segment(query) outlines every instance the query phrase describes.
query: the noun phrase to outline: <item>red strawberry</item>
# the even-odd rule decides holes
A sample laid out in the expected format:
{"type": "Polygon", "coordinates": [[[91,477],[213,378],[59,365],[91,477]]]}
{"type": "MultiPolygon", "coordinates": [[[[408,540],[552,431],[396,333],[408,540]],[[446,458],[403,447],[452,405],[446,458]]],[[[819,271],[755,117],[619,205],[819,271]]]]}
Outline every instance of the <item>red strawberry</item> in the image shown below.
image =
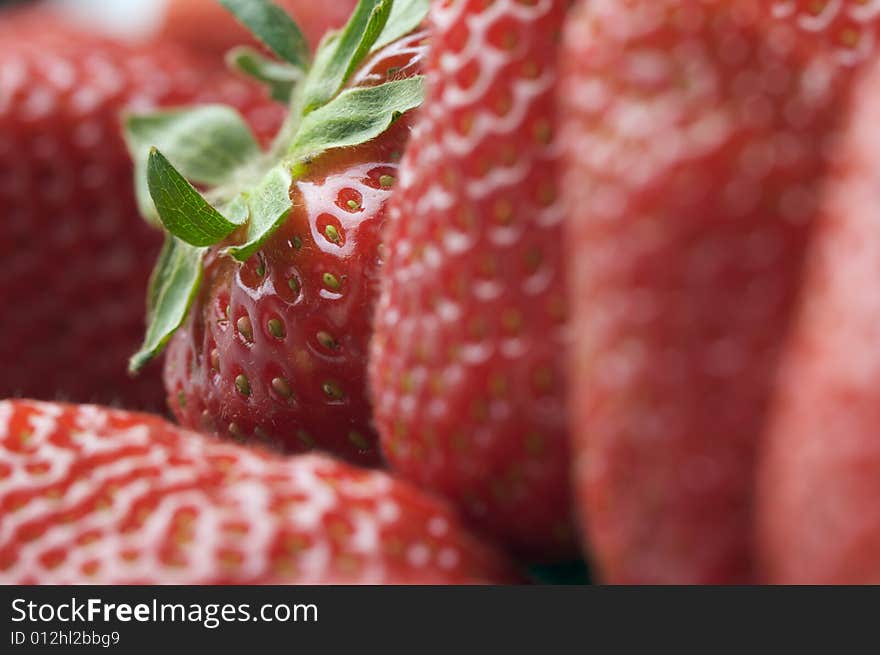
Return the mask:
{"type": "MultiPolygon", "coordinates": [[[[215,0],[170,0],[160,33],[162,39],[176,42],[216,58],[223,55],[226,50],[246,42],[249,38],[247,31],[215,0]]],[[[356,0],[333,0],[322,2],[311,0],[277,0],[277,4],[289,11],[303,31],[313,48],[327,30],[343,25],[356,4],[356,0]]]]}
{"type": "Polygon", "coordinates": [[[876,291],[880,285],[880,136],[876,120],[880,112],[880,65],[865,77],[854,103],[855,113],[841,150],[836,178],[831,182],[808,271],[803,306],[787,352],[763,458],[758,495],[758,537],[764,572],[769,582],[795,584],[880,584],[880,398],[877,383],[880,378],[880,305],[876,291]]]}
{"type": "Polygon", "coordinates": [[[371,380],[383,450],[391,465],[402,475],[455,501],[475,521],[528,555],[546,557],[562,555],[575,546],[570,524],[566,420],[563,406],[564,290],[560,260],[562,215],[555,201],[555,151],[552,126],[557,36],[568,2],[487,2],[476,0],[432,4],[433,49],[427,66],[429,86],[426,104],[402,164],[401,185],[394,195],[385,241],[388,248],[371,361],[371,380]]]}
{"type": "Polygon", "coordinates": [[[47,14],[36,10],[12,12],[0,20],[0,195],[5,231],[0,244],[0,290],[5,318],[0,348],[0,398],[12,395],[120,403],[139,408],[160,408],[164,402],[157,372],[132,381],[125,373],[125,363],[142,332],[144,309],[141,294],[162,238],[139,219],[132,190],[131,168],[120,132],[119,115],[124,108],[222,100],[240,107],[263,134],[279,122],[278,110],[269,105],[263,90],[216,72],[208,73],[181,51],[164,45],[127,46],[70,29],[47,14]]]}
{"type": "Polygon", "coordinates": [[[383,473],[360,470],[331,459],[312,455],[287,459],[225,443],[180,429],[157,417],[85,405],[80,406],[23,401],[1,401],[0,416],[0,584],[356,584],[449,584],[508,582],[515,580],[504,557],[466,533],[449,508],[383,473]]]}
{"type": "MultiPolygon", "coordinates": [[[[191,188],[191,198],[179,197],[159,213],[171,231],[203,249],[189,249],[194,273],[182,300],[169,291],[170,307],[159,307],[154,325],[165,326],[157,339],[148,331],[147,345],[134,367],[159,350],[188,311],[188,318],[171,340],[165,377],[170,403],[181,424],[246,440],[261,441],[289,451],[303,451],[315,446],[368,465],[379,462],[366,391],[366,358],[381,252],[379,229],[384,219],[384,205],[396,176],[397,162],[409,133],[408,116],[396,119],[421,101],[421,78],[415,77],[425,48],[423,32],[411,31],[421,19],[387,17],[388,2],[362,1],[342,37],[320,50],[299,91],[295,91],[289,119],[270,152],[249,154],[250,161],[230,172],[230,181],[207,195],[228,217],[234,199],[247,201],[247,225],[241,228],[210,208],[227,231],[206,241],[174,230],[181,210],[198,237],[211,225],[201,225],[191,199],[204,203],[191,188]],[[350,35],[364,28],[362,17],[386,12],[386,25],[366,62],[347,61],[348,77],[333,79],[327,61],[339,56],[350,35]],[[309,98],[326,84],[348,84],[346,91],[337,89],[313,105],[309,98]],[[281,178],[286,181],[268,191],[260,184],[281,178]],[[232,252],[247,243],[246,252],[232,252]]],[[[201,164],[211,166],[215,151],[238,157],[222,135],[201,164]]],[[[158,270],[172,271],[174,267],[163,257],[158,270]]],[[[364,54],[372,48],[368,42],[359,49],[364,54]]],[[[162,163],[157,152],[153,163],[162,163]]]]}
{"type": "Polygon", "coordinates": [[[880,4],[875,0],[773,0],[764,4],[762,8],[778,21],[777,26],[795,26],[813,54],[820,52],[830,52],[835,61],[847,68],[867,61],[876,53],[880,36],[880,4]]]}
{"type": "Polygon", "coordinates": [[[818,44],[823,35],[790,30],[791,22],[770,22],[758,11],[773,7],[752,2],[691,2],[679,0],[595,0],[583,3],[568,23],[561,94],[568,165],[563,188],[572,219],[568,238],[575,341],[572,395],[576,426],[576,470],[582,515],[603,578],[610,582],[728,583],[753,580],[752,487],[756,445],[762,432],[776,364],[800,285],[802,264],[841,104],[850,78],[818,44]]]}

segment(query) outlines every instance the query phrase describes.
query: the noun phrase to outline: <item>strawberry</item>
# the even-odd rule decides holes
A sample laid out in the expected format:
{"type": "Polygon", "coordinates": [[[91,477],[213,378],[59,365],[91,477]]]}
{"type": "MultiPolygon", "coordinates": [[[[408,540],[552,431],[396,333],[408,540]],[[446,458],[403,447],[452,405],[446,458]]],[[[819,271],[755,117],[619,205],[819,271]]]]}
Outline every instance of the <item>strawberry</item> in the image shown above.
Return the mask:
{"type": "Polygon", "coordinates": [[[157,417],[88,405],[67,405],[23,400],[0,403],[0,584],[411,584],[415,583],[448,584],[505,582],[516,581],[505,558],[464,531],[456,517],[446,506],[386,474],[358,469],[329,458],[311,454],[289,459],[219,441],[178,428],[157,417]]]}
{"type": "Polygon", "coordinates": [[[572,371],[577,486],[585,525],[602,578],[609,582],[728,583],[754,581],[752,495],[756,447],[763,429],[777,363],[800,287],[801,269],[840,112],[854,67],[841,65],[837,50],[823,47],[824,33],[791,28],[804,23],[802,14],[766,12],[778,3],[663,0],[596,0],[580,4],[567,26],[560,93],[566,160],[564,193],[571,220],[567,237],[575,343],[572,371]]]}
{"type": "Polygon", "coordinates": [[[258,131],[269,132],[280,118],[260,88],[217,72],[209,73],[179,49],[162,44],[128,46],[72,29],[42,10],[22,8],[0,19],[0,204],[3,208],[5,236],[0,242],[0,296],[6,318],[4,336],[0,343],[0,397],[19,395],[124,404],[137,408],[160,409],[164,403],[158,370],[133,381],[125,373],[126,358],[137,345],[145,316],[140,292],[149,276],[149,261],[158,251],[162,237],[139,220],[131,183],[131,168],[120,131],[119,114],[126,107],[146,108],[220,99],[240,107],[258,131]]]}
{"type": "Polygon", "coordinates": [[[877,346],[880,326],[880,308],[875,291],[880,284],[880,136],[876,119],[880,112],[880,67],[875,64],[860,86],[847,136],[841,148],[809,261],[802,307],[787,349],[767,439],[762,454],[758,493],[758,546],[767,582],[795,584],[880,584],[880,441],[878,437],[880,414],[877,381],[880,376],[880,351],[877,346]]]}
{"type": "Polygon", "coordinates": [[[812,54],[830,53],[833,59],[845,68],[855,67],[869,60],[876,53],[880,36],[880,4],[874,0],[773,0],[762,7],[777,22],[771,24],[773,30],[795,27],[799,38],[808,46],[812,54]]]}
{"type": "MultiPolygon", "coordinates": [[[[216,58],[223,55],[227,49],[247,41],[249,35],[228,12],[224,11],[218,0],[170,0],[160,31],[160,38],[181,44],[216,58]]],[[[278,4],[291,14],[301,28],[309,43],[314,47],[327,30],[343,25],[356,4],[355,0],[334,0],[327,2],[316,2],[312,0],[280,0],[278,4]]]]}
{"type": "Polygon", "coordinates": [[[363,0],[339,37],[326,40],[309,68],[306,42],[288,17],[280,22],[277,7],[267,2],[247,2],[288,31],[279,43],[271,32],[261,36],[283,61],[258,61],[263,71],[282,72],[273,80],[273,94],[291,96],[290,114],[271,149],[261,153],[235,113],[212,107],[150,117],[134,117],[129,124],[129,139],[138,162],[156,144],[144,168],[159,217],[170,233],[150,291],[152,320],[143,349],[131,361],[135,371],[170,342],[164,378],[172,410],[184,426],[271,445],[292,453],[318,447],[357,462],[374,465],[380,462],[366,391],[366,357],[381,254],[380,229],[401,152],[409,132],[407,112],[421,102],[421,77],[415,76],[425,47],[419,11],[400,11],[426,3],[384,0],[363,0]],[[212,182],[204,198],[174,167],[198,183],[212,182]]]}
{"type": "Polygon", "coordinates": [[[556,151],[553,133],[556,40],[568,2],[487,2],[471,0],[432,4],[432,51],[427,65],[428,97],[404,158],[384,237],[387,249],[370,364],[372,390],[383,451],[392,467],[405,477],[454,501],[471,519],[525,555],[538,558],[562,557],[575,547],[570,518],[566,421],[563,405],[564,287],[560,258],[562,213],[555,200],[556,151]]]}

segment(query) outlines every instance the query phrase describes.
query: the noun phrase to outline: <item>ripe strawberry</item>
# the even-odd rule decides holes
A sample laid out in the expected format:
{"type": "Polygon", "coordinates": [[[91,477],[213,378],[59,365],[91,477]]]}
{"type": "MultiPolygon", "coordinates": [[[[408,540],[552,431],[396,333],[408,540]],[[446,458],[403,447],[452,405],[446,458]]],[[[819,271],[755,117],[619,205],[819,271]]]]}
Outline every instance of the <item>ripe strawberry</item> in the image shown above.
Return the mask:
{"type": "MultiPolygon", "coordinates": [[[[160,31],[160,38],[181,44],[218,59],[228,49],[248,41],[250,34],[215,0],[170,0],[160,31]]],[[[313,0],[278,0],[278,4],[289,12],[301,28],[313,48],[327,30],[343,25],[356,4],[356,0],[334,0],[326,2],[317,2],[313,0]]]]}
{"type": "Polygon", "coordinates": [[[771,21],[759,11],[771,7],[753,2],[691,2],[679,0],[597,0],[583,3],[568,23],[560,96],[568,164],[563,185],[572,220],[568,237],[575,343],[572,395],[576,426],[576,469],[582,515],[603,578],[610,582],[728,583],[753,580],[752,490],[755,449],[762,431],[777,361],[800,285],[801,269],[840,109],[851,73],[819,46],[822,34],[791,31],[790,14],[771,21]]]}
{"type": "Polygon", "coordinates": [[[140,292],[149,276],[149,262],[160,246],[161,237],[139,219],[131,184],[131,167],[121,135],[118,115],[126,107],[146,108],[220,99],[242,108],[259,132],[270,132],[280,117],[261,89],[217,72],[208,73],[181,51],[164,45],[128,46],[71,29],[41,10],[15,11],[0,19],[0,200],[4,221],[4,237],[0,242],[0,287],[6,329],[0,343],[0,398],[13,395],[125,404],[130,407],[157,409],[164,405],[158,371],[134,381],[125,374],[125,363],[142,332],[144,310],[140,292]]]}
{"type": "MultiPolygon", "coordinates": [[[[391,13],[386,0],[363,0],[340,38],[326,42],[293,98],[289,120],[268,154],[246,145],[244,156],[215,128],[193,138],[203,119],[189,119],[185,130],[171,120],[169,129],[183,140],[209,143],[203,161],[188,164],[190,149],[157,135],[159,149],[168,151],[170,161],[190,170],[190,177],[200,181],[200,169],[214,167],[216,151],[237,164],[228,171],[228,181],[208,193],[215,210],[181,178],[178,184],[166,184],[168,162],[157,152],[149,156],[155,177],[150,186],[163,222],[174,235],[160,262],[152,295],[160,300],[143,351],[133,360],[136,369],[171,338],[165,376],[170,405],[183,425],[246,440],[260,441],[290,451],[303,451],[315,446],[368,465],[379,462],[365,386],[366,357],[381,249],[379,230],[384,219],[384,205],[396,175],[397,162],[409,132],[407,111],[421,102],[421,77],[414,77],[425,49],[424,33],[415,29],[422,18],[391,13]],[[384,29],[365,63],[344,48],[354,35],[364,40],[357,50],[362,60],[376,34],[365,29],[364,16],[385,16],[384,29]],[[189,276],[183,293],[176,286],[182,257],[189,276]],[[217,223],[225,227],[210,238],[203,238],[217,223]],[[246,203],[241,225],[235,203],[246,203]],[[352,71],[349,76],[333,77],[335,69],[352,71]],[[165,197],[189,186],[188,195],[165,197]],[[327,84],[333,87],[322,97],[315,99],[327,84]],[[342,66],[326,64],[347,56],[342,66]],[[207,210],[193,210],[200,202],[207,210]]],[[[242,143],[247,143],[246,130],[227,115],[222,125],[242,143]]],[[[296,35],[291,34],[278,49],[280,54],[296,35]]]]}
{"type": "Polygon", "coordinates": [[[813,53],[831,53],[834,60],[844,67],[852,67],[870,60],[877,50],[880,33],[880,4],[874,0],[772,0],[761,7],[776,21],[773,29],[795,26],[800,33],[798,38],[803,39],[813,53]]]}
{"type": "Polygon", "coordinates": [[[417,583],[446,584],[508,582],[515,580],[504,557],[466,533],[448,507],[384,473],[361,470],[331,459],[313,455],[287,459],[225,443],[181,429],[157,417],[85,405],[68,405],[27,401],[0,401],[0,583],[5,584],[410,584],[417,583]]]}
{"type": "Polygon", "coordinates": [[[562,213],[555,201],[553,126],[556,43],[567,1],[486,3],[479,0],[432,4],[433,48],[427,65],[429,85],[426,105],[402,163],[401,184],[394,197],[384,238],[388,249],[371,358],[371,381],[384,454],[396,471],[456,502],[471,519],[530,556],[549,557],[563,555],[575,546],[571,529],[562,367],[564,291],[560,261],[562,213]]]}
{"type": "Polygon", "coordinates": [[[758,544],[768,582],[794,584],[880,584],[880,439],[880,404],[876,385],[880,375],[880,304],[875,290],[880,286],[880,131],[877,126],[880,104],[880,66],[874,65],[860,87],[854,106],[856,110],[840,153],[810,259],[802,306],[786,355],[763,456],[758,494],[758,544]]]}

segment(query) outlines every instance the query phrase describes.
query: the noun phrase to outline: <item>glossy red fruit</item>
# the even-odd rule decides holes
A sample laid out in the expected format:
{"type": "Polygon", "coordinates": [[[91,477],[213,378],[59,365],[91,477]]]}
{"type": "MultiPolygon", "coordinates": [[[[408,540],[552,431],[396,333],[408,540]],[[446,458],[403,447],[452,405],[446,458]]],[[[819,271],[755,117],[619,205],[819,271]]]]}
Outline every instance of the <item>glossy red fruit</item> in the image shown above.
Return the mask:
{"type": "MultiPolygon", "coordinates": [[[[243,264],[223,254],[221,250],[242,237],[240,232],[211,248],[204,265],[204,281],[186,322],[170,341],[164,380],[171,407],[183,425],[296,453],[318,447],[365,466],[381,463],[366,386],[366,359],[383,250],[380,231],[385,218],[385,204],[396,181],[398,162],[410,133],[410,114],[405,114],[381,135],[361,145],[327,151],[307,163],[307,172],[294,180],[290,193],[293,209],[262,247],[243,264]]],[[[372,87],[388,81],[407,79],[418,73],[427,47],[425,31],[416,31],[375,52],[350,78],[348,88],[372,87]]]]}
{"type": "MultiPolygon", "coordinates": [[[[217,0],[170,0],[160,33],[160,38],[181,44],[217,60],[230,48],[252,42],[250,35],[217,0]]],[[[313,0],[275,0],[276,4],[287,10],[295,20],[313,48],[327,31],[342,26],[356,4],[356,0],[332,0],[324,2],[313,0]]]]}
{"type": "Polygon", "coordinates": [[[560,256],[562,211],[556,202],[556,149],[553,130],[556,45],[567,2],[501,2],[463,1],[434,3],[431,12],[433,46],[427,69],[428,90],[425,105],[401,166],[400,184],[392,200],[385,240],[388,251],[371,355],[371,380],[383,450],[392,467],[403,476],[454,501],[476,523],[530,556],[553,558],[575,548],[570,516],[563,369],[565,294],[560,256]]]}
{"type": "Polygon", "coordinates": [[[365,367],[381,253],[380,229],[385,217],[384,207],[397,174],[396,158],[402,150],[410,127],[405,119],[373,144],[326,155],[290,190],[295,210],[255,256],[242,266],[214,250],[206,263],[203,290],[191,311],[190,321],[172,338],[166,358],[165,381],[170,406],[183,425],[291,451],[309,450],[316,445],[363,464],[379,464],[366,393],[365,367]]]}
{"type": "Polygon", "coordinates": [[[0,242],[0,297],[4,315],[0,354],[0,397],[18,395],[123,404],[135,408],[159,409],[165,404],[157,370],[134,381],[126,373],[126,360],[139,343],[144,321],[143,290],[162,237],[139,218],[133,195],[131,167],[120,132],[120,113],[126,108],[145,108],[196,102],[222,101],[239,107],[259,132],[272,133],[283,112],[268,103],[263,90],[219,72],[208,72],[180,50],[165,45],[127,46],[73,30],[43,12],[17,11],[0,20],[0,193],[5,235],[0,242]]]}
{"type": "Polygon", "coordinates": [[[597,1],[582,3],[567,25],[561,93],[567,161],[564,190],[571,220],[567,241],[573,303],[572,405],[576,424],[576,473],[582,515],[602,578],[610,582],[663,583],[724,583],[753,581],[753,482],[756,448],[763,428],[779,355],[800,287],[802,265],[851,72],[816,44],[816,33],[792,31],[790,23],[768,21],[759,2],[597,1]]]}
{"type": "Polygon", "coordinates": [[[764,576],[767,582],[793,584],[880,584],[880,397],[877,385],[880,374],[880,304],[875,290],[880,284],[880,131],[876,120],[880,110],[880,67],[874,65],[870,74],[866,75],[853,104],[854,114],[841,150],[809,262],[802,306],[787,353],[763,456],[758,494],[758,540],[764,576]]]}
{"type": "Polygon", "coordinates": [[[0,416],[0,584],[448,584],[509,582],[515,579],[505,557],[466,533],[447,506],[382,473],[360,470],[328,458],[312,456],[285,459],[183,430],[157,417],[85,405],[68,405],[27,401],[1,401],[0,416]]]}

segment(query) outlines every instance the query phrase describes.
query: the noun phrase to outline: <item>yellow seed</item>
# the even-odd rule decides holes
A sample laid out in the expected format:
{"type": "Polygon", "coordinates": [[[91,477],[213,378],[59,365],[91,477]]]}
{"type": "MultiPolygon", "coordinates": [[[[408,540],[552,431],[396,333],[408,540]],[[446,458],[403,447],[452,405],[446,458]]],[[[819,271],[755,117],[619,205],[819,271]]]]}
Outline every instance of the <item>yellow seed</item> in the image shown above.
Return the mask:
{"type": "Polygon", "coordinates": [[[365,451],[370,449],[370,445],[364,435],[357,431],[350,431],[348,435],[349,441],[356,447],[361,451],[365,451]]]}
{"type": "Polygon", "coordinates": [[[327,397],[336,400],[340,399],[344,396],[344,392],[337,382],[330,380],[332,381],[325,381],[322,387],[324,392],[327,397]]]}
{"type": "Polygon", "coordinates": [[[337,340],[328,332],[322,330],[317,333],[316,337],[321,346],[331,350],[338,350],[339,344],[337,340]]]}
{"type": "Polygon", "coordinates": [[[292,395],[292,390],[290,384],[285,378],[280,377],[276,377],[271,380],[271,385],[278,395],[288,400],[292,395]]]}
{"type": "Polygon", "coordinates": [[[273,337],[280,339],[284,338],[286,333],[284,325],[281,320],[276,318],[272,318],[267,322],[267,326],[268,330],[273,337]]]}
{"type": "Polygon", "coordinates": [[[506,198],[501,198],[496,201],[494,208],[494,215],[497,222],[504,225],[509,224],[513,217],[514,211],[512,203],[506,198]]]}
{"type": "Polygon", "coordinates": [[[240,334],[248,341],[252,340],[253,336],[253,328],[249,316],[245,315],[239,318],[236,322],[236,326],[240,334]]]}
{"type": "Polygon", "coordinates": [[[502,316],[502,322],[505,329],[510,333],[516,333],[521,329],[523,321],[522,316],[516,309],[507,309],[502,316]]]}
{"type": "Polygon", "coordinates": [[[251,395],[251,389],[248,378],[243,374],[239,374],[235,379],[234,383],[236,388],[240,394],[246,397],[251,395]]]}
{"type": "Polygon", "coordinates": [[[336,227],[332,225],[327,225],[325,229],[325,235],[327,239],[336,244],[337,244],[341,241],[341,237],[336,227]]]}
{"type": "Polygon", "coordinates": [[[860,38],[860,33],[856,30],[852,28],[848,28],[841,31],[840,38],[841,44],[850,48],[854,48],[858,45],[860,38]]]}
{"type": "Polygon", "coordinates": [[[534,123],[533,132],[535,140],[541,143],[546,144],[550,143],[552,136],[552,131],[549,122],[543,118],[534,123]]]}

